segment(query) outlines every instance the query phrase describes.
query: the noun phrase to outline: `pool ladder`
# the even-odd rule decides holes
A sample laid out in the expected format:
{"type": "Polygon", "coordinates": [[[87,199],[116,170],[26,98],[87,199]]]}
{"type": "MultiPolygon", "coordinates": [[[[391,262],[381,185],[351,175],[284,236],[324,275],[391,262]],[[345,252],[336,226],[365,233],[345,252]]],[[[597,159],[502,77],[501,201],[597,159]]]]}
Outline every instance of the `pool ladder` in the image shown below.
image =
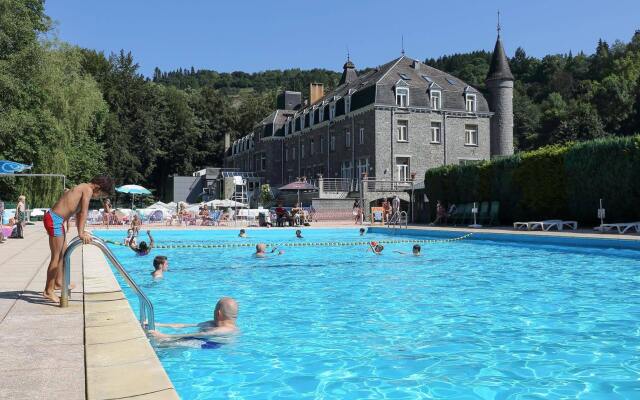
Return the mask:
{"type": "MultiPolygon", "coordinates": [[[[103,240],[94,236],[89,244],[98,247],[118,271],[131,288],[135,291],[138,296],[140,302],[139,313],[139,321],[144,329],[155,329],[155,322],[153,305],[149,299],[131,277],[103,240]]],[[[82,241],[79,237],[75,237],[69,243],[64,255],[63,278],[63,285],[61,290],[60,307],[68,307],[68,303],[70,295],[69,284],[70,286],[70,260],[72,252],[78,247],[82,245],[82,241]]]]}
{"type": "Polygon", "coordinates": [[[393,227],[395,231],[395,229],[404,227],[406,230],[408,227],[408,217],[406,212],[405,211],[401,211],[393,214],[389,219],[387,223],[387,227],[393,227]]]}

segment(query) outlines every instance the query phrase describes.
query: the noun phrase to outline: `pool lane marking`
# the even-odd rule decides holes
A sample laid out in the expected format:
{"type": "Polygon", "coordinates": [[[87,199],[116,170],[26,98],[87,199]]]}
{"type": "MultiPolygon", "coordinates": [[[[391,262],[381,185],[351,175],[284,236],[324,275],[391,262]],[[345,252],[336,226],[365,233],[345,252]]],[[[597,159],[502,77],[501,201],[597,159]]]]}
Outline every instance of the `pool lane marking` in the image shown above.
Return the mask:
{"type": "MultiPolygon", "coordinates": [[[[286,242],[266,244],[267,247],[306,247],[323,246],[327,247],[338,246],[347,246],[370,245],[371,241],[354,241],[352,242],[286,242]]],[[[225,244],[194,244],[172,245],[155,245],[154,248],[159,249],[201,248],[222,248],[245,247],[255,247],[258,243],[227,243],[225,244]]],[[[377,243],[382,244],[420,243],[427,244],[431,244],[452,242],[462,240],[470,237],[474,233],[469,233],[459,237],[446,239],[441,239],[387,240],[378,240],[377,243]]],[[[127,245],[119,241],[105,240],[109,244],[128,247],[127,245]]]]}

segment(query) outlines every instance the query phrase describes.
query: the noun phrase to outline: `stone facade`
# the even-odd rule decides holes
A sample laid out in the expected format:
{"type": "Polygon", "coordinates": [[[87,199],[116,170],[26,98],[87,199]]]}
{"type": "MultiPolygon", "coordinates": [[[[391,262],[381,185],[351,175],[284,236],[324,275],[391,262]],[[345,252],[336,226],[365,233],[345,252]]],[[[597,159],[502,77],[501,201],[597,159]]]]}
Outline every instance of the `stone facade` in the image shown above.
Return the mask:
{"type": "Polygon", "coordinates": [[[314,104],[287,104],[288,109],[277,110],[258,124],[252,133],[234,142],[225,159],[225,167],[255,172],[273,186],[290,182],[299,177],[315,178],[319,173],[325,178],[341,178],[358,180],[364,171],[371,177],[387,180],[409,180],[412,174],[421,182],[427,169],[449,164],[456,164],[488,159],[493,155],[513,153],[512,81],[497,76],[488,77],[488,84],[492,97],[490,101],[500,118],[491,120],[494,115],[483,95],[477,90],[457,78],[404,56],[359,76],[355,72],[355,68],[349,60],[345,65],[341,84],[314,104]]]}

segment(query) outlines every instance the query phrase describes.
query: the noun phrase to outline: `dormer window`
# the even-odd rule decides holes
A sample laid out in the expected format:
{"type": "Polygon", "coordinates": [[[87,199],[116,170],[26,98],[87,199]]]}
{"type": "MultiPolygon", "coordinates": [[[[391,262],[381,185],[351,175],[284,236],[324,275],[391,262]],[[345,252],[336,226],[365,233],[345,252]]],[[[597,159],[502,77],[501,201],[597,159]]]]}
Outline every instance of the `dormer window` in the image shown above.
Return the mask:
{"type": "Polygon", "coordinates": [[[300,128],[302,131],[305,127],[305,120],[306,114],[302,114],[300,118],[300,128]]]}
{"type": "Polygon", "coordinates": [[[334,119],[335,115],[335,103],[331,103],[330,105],[329,114],[329,119],[330,121],[334,119]]]}
{"type": "Polygon", "coordinates": [[[317,122],[322,122],[323,120],[324,115],[325,111],[325,107],[323,104],[320,109],[319,117],[319,121],[317,122]]]}
{"type": "Polygon", "coordinates": [[[289,134],[289,120],[287,119],[286,123],[285,121],[284,130],[285,136],[289,134]]]}
{"type": "Polygon", "coordinates": [[[467,112],[475,112],[476,110],[476,95],[474,94],[467,94],[466,97],[466,107],[465,107],[467,112]]]}
{"type": "Polygon", "coordinates": [[[309,126],[312,126],[314,123],[314,119],[315,109],[312,109],[309,114],[309,126]]]}
{"type": "Polygon", "coordinates": [[[431,107],[433,110],[437,110],[441,109],[442,104],[441,101],[441,92],[436,90],[432,90],[430,93],[430,99],[431,107]]]}
{"type": "Polygon", "coordinates": [[[350,112],[351,104],[351,96],[349,95],[347,96],[345,96],[345,114],[347,114],[350,112]]]}
{"type": "Polygon", "coordinates": [[[400,107],[407,107],[409,103],[409,88],[405,87],[397,87],[396,90],[396,104],[400,107]]]}

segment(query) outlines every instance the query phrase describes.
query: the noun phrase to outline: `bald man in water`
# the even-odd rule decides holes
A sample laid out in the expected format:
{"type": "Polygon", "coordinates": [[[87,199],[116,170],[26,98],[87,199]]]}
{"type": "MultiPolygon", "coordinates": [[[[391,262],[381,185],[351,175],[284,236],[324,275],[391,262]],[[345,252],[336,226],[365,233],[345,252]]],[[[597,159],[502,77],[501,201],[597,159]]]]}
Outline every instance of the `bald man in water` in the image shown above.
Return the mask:
{"type": "Polygon", "coordinates": [[[223,297],[217,303],[215,307],[213,320],[206,321],[196,324],[165,324],[157,323],[156,326],[162,327],[179,328],[199,327],[199,332],[182,334],[164,334],[155,330],[150,330],[149,333],[157,339],[164,340],[175,340],[191,338],[203,338],[201,339],[226,337],[235,335],[240,332],[236,324],[238,312],[238,305],[235,299],[228,297],[223,297]]]}

